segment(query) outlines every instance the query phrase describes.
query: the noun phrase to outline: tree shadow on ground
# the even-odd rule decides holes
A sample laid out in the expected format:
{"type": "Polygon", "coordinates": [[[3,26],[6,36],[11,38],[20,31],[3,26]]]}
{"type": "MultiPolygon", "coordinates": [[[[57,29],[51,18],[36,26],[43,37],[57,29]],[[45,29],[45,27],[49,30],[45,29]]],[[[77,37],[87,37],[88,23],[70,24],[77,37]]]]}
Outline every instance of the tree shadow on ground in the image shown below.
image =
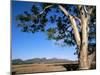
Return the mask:
{"type": "Polygon", "coordinates": [[[66,68],[66,71],[74,71],[79,70],[79,65],[77,64],[65,64],[61,65],[65,68],[66,68]]]}

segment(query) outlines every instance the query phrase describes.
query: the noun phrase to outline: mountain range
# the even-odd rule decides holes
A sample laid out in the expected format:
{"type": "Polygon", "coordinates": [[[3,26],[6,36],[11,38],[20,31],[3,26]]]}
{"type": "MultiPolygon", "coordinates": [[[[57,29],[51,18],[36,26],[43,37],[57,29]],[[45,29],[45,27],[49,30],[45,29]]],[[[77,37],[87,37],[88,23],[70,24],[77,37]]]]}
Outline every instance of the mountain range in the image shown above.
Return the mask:
{"type": "Polygon", "coordinates": [[[18,59],[13,59],[12,62],[13,65],[24,64],[35,64],[48,63],[60,63],[73,62],[71,60],[63,59],[53,58],[49,59],[43,58],[35,58],[26,60],[18,59]]]}

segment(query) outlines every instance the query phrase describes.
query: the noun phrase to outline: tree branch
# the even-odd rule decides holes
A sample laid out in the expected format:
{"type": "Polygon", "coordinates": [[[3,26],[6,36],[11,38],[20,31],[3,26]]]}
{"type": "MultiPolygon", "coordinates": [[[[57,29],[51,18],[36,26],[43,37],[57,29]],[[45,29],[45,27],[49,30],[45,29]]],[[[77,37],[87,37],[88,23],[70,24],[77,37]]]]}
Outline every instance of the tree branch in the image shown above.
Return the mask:
{"type": "Polygon", "coordinates": [[[78,48],[80,48],[81,41],[80,36],[77,25],[75,19],[78,17],[74,17],[68,13],[68,12],[63,6],[59,5],[58,6],[61,10],[61,12],[62,10],[64,14],[69,17],[73,31],[74,31],[74,35],[78,48]]]}
{"type": "Polygon", "coordinates": [[[38,18],[36,17],[44,13],[46,9],[47,9],[53,6],[54,5],[49,5],[47,6],[38,14],[34,16],[34,17],[38,18]]]}
{"type": "Polygon", "coordinates": [[[59,7],[62,11],[63,9],[64,14],[67,16],[73,16],[73,18],[77,19],[80,23],[82,21],[76,16],[74,16],[70,14],[68,12],[63,6],[59,5],[59,7]]]}
{"type": "Polygon", "coordinates": [[[92,8],[88,11],[89,15],[89,19],[90,17],[90,16],[92,13],[94,9],[94,7],[92,8]]]}
{"type": "Polygon", "coordinates": [[[72,16],[79,21],[81,24],[81,20],[76,16],[72,16]]]}

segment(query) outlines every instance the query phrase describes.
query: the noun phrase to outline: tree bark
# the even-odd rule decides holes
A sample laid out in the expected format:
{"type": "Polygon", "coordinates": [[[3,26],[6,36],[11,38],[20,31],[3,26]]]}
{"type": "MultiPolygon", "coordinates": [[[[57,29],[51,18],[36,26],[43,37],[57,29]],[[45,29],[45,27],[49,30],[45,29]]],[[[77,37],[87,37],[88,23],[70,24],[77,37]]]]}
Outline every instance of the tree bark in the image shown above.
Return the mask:
{"type": "Polygon", "coordinates": [[[89,34],[88,34],[88,24],[89,24],[90,16],[93,10],[94,10],[94,8],[88,8],[88,11],[86,12],[85,8],[86,9],[86,7],[84,6],[84,9],[83,6],[80,5],[78,6],[79,7],[80,16],[81,16],[81,26],[82,26],[82,40],[81,40],[82,43],[81,43],[81,50],[80,50],[80,69],[90,69],[91,68],[92,61],[95,56],[95,52],[93,53],[93,55],[90,56],[88,55],[88,48],[89,46],[88,46],[88,36],[89,34]],[[82,9],[81,8],[82,8],[82,9]],[[81,10],[80,10],[81,9],[81,10]]]}
{"type": "Polygon", "coordinates": [[[79,65],[80,69],[89,69],[89,65],[88,56],[88,38],[87,25],[87,19],[85,18],[82,19],[82,25],[81,23],[82,27],[82,40],[80,52],[80,61],[79,59],[80,63],[79,65]]]}

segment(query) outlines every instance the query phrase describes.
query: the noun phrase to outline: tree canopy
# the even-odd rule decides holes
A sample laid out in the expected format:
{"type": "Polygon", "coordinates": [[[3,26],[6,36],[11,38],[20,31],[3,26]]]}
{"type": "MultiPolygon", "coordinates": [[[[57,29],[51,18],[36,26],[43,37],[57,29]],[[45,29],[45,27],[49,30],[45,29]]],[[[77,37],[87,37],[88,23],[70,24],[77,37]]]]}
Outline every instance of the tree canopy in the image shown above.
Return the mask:
{"type": "Polygon", "coordinates": [[[21,14],[17,15],[16,20],[18,21],[18,25],[16,26],[20,27],[22,32],[30,32],[34,34],[36,32],[45,32],[47,35],[49,40],[54,40],[62,42],[62,45],[65,46],[69,45],[71,46],[75,46],[75,44],[77,49],[77,41],[75,39],[74,31],[72,25],[71,26],[72,22],[70,20],[70,16],[76,19],[75,20],[77,26],[76,26],[78,30],[77,31],[79,32],[79,36],[81,36],[82,31],[81,30],[82,26],[81,28],[81,21],[80,19],[81,15],[80,11],[83,7],[84,9],[85,14],[83,15],[87,16],[89,13],[86,12],[88,11],[92,8],[94,8],[92,13],[91,13],[89,17],[91,18],[89,19],[88,20],[88,39],[89,37],[88,43],[91,44],[95,44],[96,42],[96,7],[94,6],[82,5],[82,6],[79,10],[78,6],[80,5],[63,4],[47,3],[33,3],[33,5],[31,9],[30,7],[31,12],[26,11],[22,11],[25,13],[23,14],[21,14]],[[66,10],[68,15],[66,16],[67,15],[63,12],[66,10]],[[64,9],[64,11],[60,10],[63,9],[64,9]]]}

